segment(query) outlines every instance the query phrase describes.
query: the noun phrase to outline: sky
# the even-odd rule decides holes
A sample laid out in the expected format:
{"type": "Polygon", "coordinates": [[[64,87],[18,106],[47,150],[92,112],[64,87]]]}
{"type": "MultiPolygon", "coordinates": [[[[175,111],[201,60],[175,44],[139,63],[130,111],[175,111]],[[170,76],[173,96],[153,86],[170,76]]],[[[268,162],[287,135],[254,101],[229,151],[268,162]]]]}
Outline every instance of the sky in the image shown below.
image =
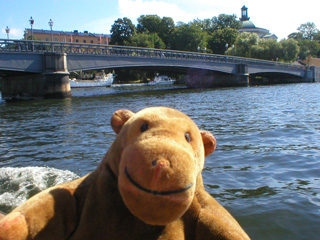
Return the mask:
{"type": "Polygon", "coordinates": [[[161,17],[170,17],[176,22],[182,22],[187,23],[197,19],[201,20],[224,14],[230,15],[234,14],[239,18],[241,14],[241,8],[244,4],[248,9],[248,15],[256,27],[268,29],[272,33],[278,36],[279,40],[286,38],[291,33],[296,32],[298,27],[302,24],[313,21],[320,30],[320,1],[316,0],[306,0],[302,1],[292,0],[266,0],[262,1],[256,0],[218,0],[118,0],[20,0],[0,0],[0,38],[8,38],[5,30],[8,25],[10,30],[9,37],[13,39],[23,39],[24,28],[30,28],[29,20],[31,16],[34,20],[33,29],[41,29],[50,30],[48,23],[51,18],[54,23],[53,30],[70,31],[77,30],[81,32],[86,31],[93,33],[97,33],[110,34],[111,27],[116,19],[127,17],[136,25],[138,16],[145,15],[155,14],[161,17]]]}

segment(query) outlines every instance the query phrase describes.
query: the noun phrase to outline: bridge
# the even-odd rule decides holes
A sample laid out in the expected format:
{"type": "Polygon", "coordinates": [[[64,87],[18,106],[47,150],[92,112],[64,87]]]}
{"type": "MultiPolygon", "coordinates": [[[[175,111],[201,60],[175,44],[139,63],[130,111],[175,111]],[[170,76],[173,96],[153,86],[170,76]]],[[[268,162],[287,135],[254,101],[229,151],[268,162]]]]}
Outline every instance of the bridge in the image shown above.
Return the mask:
{"type": "Polygon", "coordinates": [[[277,76],[281,78],[290,79],[289,82],[311,82],[320,81],[320,69],[315,67],[302,66],[279,62],[212,54],[156,49],[108,45],[31,41],[0,39],[0,72],[2,76],[2,95],[4,99],[10,99],[66,97],[70,97],[71,93],[69,81],[69,72],[83,70],[89,70],[123,68],[164,68],[188,72],[187,85],[191,87],[245,86],[250,84],[249,76],[277,76]]]}

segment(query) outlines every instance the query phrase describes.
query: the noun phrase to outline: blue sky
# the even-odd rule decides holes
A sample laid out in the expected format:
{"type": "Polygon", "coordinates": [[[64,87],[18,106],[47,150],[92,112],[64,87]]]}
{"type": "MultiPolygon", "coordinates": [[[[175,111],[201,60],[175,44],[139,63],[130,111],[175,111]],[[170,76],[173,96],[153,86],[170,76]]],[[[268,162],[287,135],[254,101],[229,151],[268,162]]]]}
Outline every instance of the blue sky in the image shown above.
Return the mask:
{"type": "Polygon", "coordinates": [[[135,25],[139,16],[145,14],[156,14],[161,17],[165,16],[172,17],[176,23],[180,21],[187,23],[198,18],[200,19],[211,18],[220,14],[234,14],[240,17],[240,9],[245,4],[248,8],[248,12],[250,19],[257,27],[265,28],[279,37],[279,39],[286,38],[288,34],[296,31],[300,24],[313,21],[320,30],[320,1],[316,0],[306,0],[302,1],[288,0],[267,0],[262,1],[256,0],[225,0],[221,1],[211,0],[103,0],[6,0],[0,0],[1,11],[0,16],[0,38],[6,38],[5,27],[10,27],[10,38],[17,39],[23,39],[23,32],[25,28],[30,28],[29,21],[30,17],[33,16],[35,29],[49,29],[48,21],[52,19],[54,23],[53,29],[68,31],[78,30],[82,32],[86,30],[93,33],[110,33],[111,26],[117,18],[129,17],[135,25]]]}

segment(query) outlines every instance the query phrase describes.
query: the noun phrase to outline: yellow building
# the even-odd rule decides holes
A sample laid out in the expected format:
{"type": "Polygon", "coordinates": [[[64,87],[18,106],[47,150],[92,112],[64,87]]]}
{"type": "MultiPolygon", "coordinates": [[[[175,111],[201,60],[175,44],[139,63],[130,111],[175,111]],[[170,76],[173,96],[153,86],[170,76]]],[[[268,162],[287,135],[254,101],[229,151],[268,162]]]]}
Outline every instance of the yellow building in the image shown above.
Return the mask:
{"type": "Polygon", "coordinates": [[[49,41],[59,42],[74,43],[95,44],[99,44],[108,45],[110,41],[111,36],[112,35],[91,33],[87,31],[81,32],[77,31],[79,30],[74,30],[73,32],[65,31],[56,31],[37,29],[26,29],[25,31],[24,38],[29,40],[34,39],[32,40],[49,41]]]}

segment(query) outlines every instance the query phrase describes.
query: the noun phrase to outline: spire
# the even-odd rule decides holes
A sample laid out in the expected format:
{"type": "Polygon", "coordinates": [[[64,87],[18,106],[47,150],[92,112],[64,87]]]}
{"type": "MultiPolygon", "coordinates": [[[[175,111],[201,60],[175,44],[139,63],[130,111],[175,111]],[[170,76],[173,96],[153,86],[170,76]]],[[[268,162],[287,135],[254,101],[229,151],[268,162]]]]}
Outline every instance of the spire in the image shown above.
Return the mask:
{"type": "Polygon", "coordinates": [[[240,21],[247,21],[251,18],[249,17],[248,16],[248,8],[244,5],[241,9],[241,16],[240,21]]]}

